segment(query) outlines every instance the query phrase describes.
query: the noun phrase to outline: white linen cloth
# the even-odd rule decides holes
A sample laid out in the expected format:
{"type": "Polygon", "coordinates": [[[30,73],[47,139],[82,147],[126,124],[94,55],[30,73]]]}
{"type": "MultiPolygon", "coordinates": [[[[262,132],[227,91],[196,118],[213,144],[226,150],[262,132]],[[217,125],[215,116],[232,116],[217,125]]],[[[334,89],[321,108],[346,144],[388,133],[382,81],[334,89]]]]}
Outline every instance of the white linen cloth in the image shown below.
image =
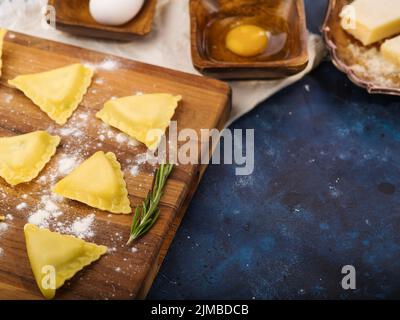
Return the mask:
{"type": "MultiPolygon", "coordinates": [[[[0,26],[15,31],[49,39],[119,56],[190,73],[198,74],[192,64],[190,49],[190,30],[188,0],[158,0],[157,8],[152,32],[149,36],[136,39],[127,43],[78,37],[46,27],[43,21],[43,11],[47,4],[47,0],[0,0],[0,26]]],[[[283,88],[299,80],[318,65],[324,55],[325,51],[320,37],[310,33],[308,42],[309,56],[309,64],[303,72],[281,80],[265,81],[230,81],[233,97],[231,115],[227,125],[251,110],[259,103],[283,88]]]]}

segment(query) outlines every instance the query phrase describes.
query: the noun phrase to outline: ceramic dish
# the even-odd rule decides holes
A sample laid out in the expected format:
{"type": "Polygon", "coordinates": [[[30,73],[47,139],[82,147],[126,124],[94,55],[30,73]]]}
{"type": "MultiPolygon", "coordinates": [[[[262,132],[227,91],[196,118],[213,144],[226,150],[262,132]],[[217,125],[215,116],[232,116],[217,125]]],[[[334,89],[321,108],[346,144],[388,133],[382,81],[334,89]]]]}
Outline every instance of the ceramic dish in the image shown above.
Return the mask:
{"type": "Polygon", "coordinates": [[[352,0],[330,0],[325,20],[322,29],[323,38],[330,52],[334,65],[340,70],[346,74],[352,82],[361,87],[366,88],[369,93],[374,93],[396,95],[400,95],[400,72],[396,72],[389,74],[376,75],[369,71],[362,65],[363,60],[367,61],[366,65],[372,65],[368,60],[375,51],[378,52],[381,42],[367,47],[362,46],[360,42],[350,35],[341,27],[340,18],[339,16],[344,6],[350,4],[352,0]]]}
{"type": "Polygon", "coordinates": [[[302,71],[308,64],[307,35],[304,6],[303,0],[286,0],[282,1],[272,0],[190,0],[191,31],[191,48],[193,64],[198,71],[206,75],[222,79],[273,79],[286,77],[302,71]],[[265,24],[267,28],[274,28],[281,27],[285,34],[286,40],[280,50],[264,58],[244,59],[240,58],[224,60],[214,56],[207,43],[210,38],[207,28],[217,19],[234,19],[238,17],[250,21],[264,13],[258,24],[265,24]]]}
{"type": "Polygon", "coordinates": [[[108,26],[97,23],[90,14],[89,9],[89,0],[71,0],[67,1],[59,0],[49,0],[49,4],[55,8],[56,14],[56,28],[73,34],[91,37],[102,38],[127,41],[135,38],[138,36],[143,36],[150,33],[156,6],[157,0],[147,0],[136,17],[122,26],[108,26]]]}

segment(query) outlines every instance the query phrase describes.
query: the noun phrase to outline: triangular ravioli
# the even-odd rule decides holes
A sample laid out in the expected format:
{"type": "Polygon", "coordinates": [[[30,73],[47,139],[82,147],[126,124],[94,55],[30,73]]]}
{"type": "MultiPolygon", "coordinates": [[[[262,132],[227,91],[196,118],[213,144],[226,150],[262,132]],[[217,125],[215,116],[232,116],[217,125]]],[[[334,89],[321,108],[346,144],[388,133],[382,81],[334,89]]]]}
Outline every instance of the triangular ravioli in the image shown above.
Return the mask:
{"type": "Polygon", "coordinates": [[[44,229],[42,229],[32,224],[25,224],[24,229],[27,252],[33,273],[38,286],[41,292],[46,299],[51,299],[55,296],[56,290],[63,286],[66,280],[70,279],[79,271],[98,259],[107,252],[107,247],[97,245],[69,235],[64,235],[44,229]]]}
{"type": "Polygon", "coordinates": [[[38,106],[43,111],[52,119],[60,125],[65,124],[68,119],[78,106],[91,83],[93,70],[81,64],[74,64],[64,67],[45,72],[18,76],[12,80],[7,81],[9,84],[14,86],[20,90],[38,106]]]}
{"type": "Polygon", "coordinates": [[[3,28],[0,28],[0,75],[1,77],[2,61],[2,56],[3,44],[4,38],[7,32],[7,30],[3,28]]]}
{"type": "Polygon", "coordinates": [[[57,147],[60,142],[60,137],[51,135],[44,131],[36,131],[30,133],[17,136],[0,138],[0,176],[6,180],[6,182],[13,186],[21,183],[28,182],[37,177],[40,172],[55,153],[57,147]]]}
{"type": "Polygon", "coordinates": [[[118,99],[111,100],[105,103],[104,108],[95,115],[106,123],[117,128],[127,134],[143,143],[151,150],[155,150],[158,146],[163,134],[168,126],[182,96],[174,96],[170,94],[149,94],[125,97],[118,99]]]}
{"type": "Polygon", "coordinates": [[[79,201],[96,208],[118,214],[122,213],[127,214],[131,213],[130,203],[126,186],[120,164],[117,160],[115,154],[111,152],[107,153],[101,151],[97,152],[84,162],[67,176],[56,184],[53,190],[56,193],[70,199],[79,201]]]}

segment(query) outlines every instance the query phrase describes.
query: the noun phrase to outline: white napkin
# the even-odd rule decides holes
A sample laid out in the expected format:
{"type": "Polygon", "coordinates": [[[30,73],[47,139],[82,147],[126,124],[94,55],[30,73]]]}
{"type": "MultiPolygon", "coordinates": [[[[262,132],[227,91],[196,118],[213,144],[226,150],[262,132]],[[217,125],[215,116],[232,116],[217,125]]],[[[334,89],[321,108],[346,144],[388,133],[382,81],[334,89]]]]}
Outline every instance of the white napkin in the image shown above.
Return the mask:
{"type": "MultiPolygon", "coordinates": [[[[43,22],[43,13],[47,4],[47,0],[0,0],[0,26],[19,32],[54,40],[127,58],[191,73],[198,74],[192,64],[190,49],[189,15],[188,0],[158,0],[157,10],[154,21],[154,29],[149,36],[125,43],[78,37],[49,28],[43,22]]],[[[303,72],[282,80],[266,81],[234,81],[228,82],[232,88],[233,98],[232,112],[227,125],[251,110],[259,103],[283,88],[297,81],[319,64],[325,51],[320,37],[310,33],[308,44],[310,61],[308,66],[303,72]]]]}

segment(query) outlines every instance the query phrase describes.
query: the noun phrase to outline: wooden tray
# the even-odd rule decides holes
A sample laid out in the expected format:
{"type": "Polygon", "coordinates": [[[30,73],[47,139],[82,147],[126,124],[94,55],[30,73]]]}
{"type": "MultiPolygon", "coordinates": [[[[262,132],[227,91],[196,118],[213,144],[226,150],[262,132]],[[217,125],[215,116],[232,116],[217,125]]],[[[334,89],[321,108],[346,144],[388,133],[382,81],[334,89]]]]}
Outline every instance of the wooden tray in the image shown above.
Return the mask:
{"type": "Polygon", "coordinates": [[[70,0],[66,1],[62,0],[49,0],[48,4],[55,8],[56,12],[56,28],[60,30],[78,35],[92,37],[126,41],[134,39],[138,36],[142,36],[150,33],[152,26],[153,19],[156,7],[157,0],[146,0],[144,6],[136,17],[129,22],[121,26],[108,26],[97,23],[90,14],[89,9],[89,0],[70,0]]]}
{"type": "MultiPolygon", "coordinates": [[[[289,55],[274,60],[241,62],[233,62],[217,61],[208,56],[205,46],[204,35],[204,30],[213,14],[211,7],[216,6],[226,0],[190,0],[191,34],[191,49],[193,64],[198,71],[206,75],[221,79],[242,79],[246,80],[257,79],[273,79],[286,77],[297,73],[305,69],[308,63],[307,34],[304,4],[303,0],[293,0],[290,4],[290,15],[289,20],[291,33],[289,33],[289,55]],[[204,4],[212,2],[213,6],[204,4]]],[[[235,2],[239,5],[249,0],[233,0],[230,5],[235,2]]]]}
{"type": "MultiPolygon", "coordinates": [[[[138,91],[146,93],[163,92],[183,95],[183,100],[172,119],[178,121],[178,128],[192,128],[199,133],[201,129],[222,128],[228,118],[230,110],[230,89],[225,83],[137,62],[21,34],[9,32],[5,39],[3,55],[3,73],[0,84],[0,136],[10,136],[42,129],[57,130],[64,127],[59,127],[19,91],[8,86],[6,81],[20,74],[43,71],[77,62],[84,62],[98,65],[105,61],[113,61],[116,70],[97,69],[93,83],[73,117],[65,126],[70,126],[74,119],[84,113],[88,114],[83,130],[85,144],[73,135],[64,136],[55,156],[39,176],[50,176],[62,153],[81,153],[84,158],[99,150],[114,152],[122,165],[132,207],[136,206],[143,200],[151,186],[154,167],[149,164],[142,164],[138,176],[129,175],[129,162],[147,150],[143,145],[134,146],[124,143],[118,143],[116,139],[100,139],[98,132],[102,127],[102,122],[94,115],[110,97],[131,95],[138,91]]],[[[113,215],[73,201],[63,200],[60,205],[64,215],[58,219],[69,221],[95,212],[94,236],[89,241],[109,246],[111,252],[80,272],[57,292],[56,299],[123,299],[144,298],[148,291],[206,167],[202,165],[179,165],[172,174],[161,202],[161,215],[154,228],[134,245],[139,251],[133,252],[124,245],[128,237],[132,215],[113,215]]],[[[4,250],[0,258],[0,299],[42,299],[41,295],[35,283],[26,252],[23,228],[30,214],[39,203],[41,195],[50,191],[50,184],[39,179],[12,188],[0,177],[0,213],[13,215],[14,220],[7,220],[8,229],[0,234],[0,247],[4,250]],[[23,201],[29,206],[17,211],[16,206],[23,201]]],[[[204,140],[199,142],[204,149],[204,140]]],[[[117,134],[117,130],[107,128],[117,134]]]]}
{"type": "MultiPolygon", "coordinates": [[[[353,44],[359,46],[363,45],[356,39],[341,28],[339,15],[343,7],[351,3],[351,0],[330,0],[329,3],[325,20],[322,27],[322,32],[324,40],[331,54],[333,64],[341,71],[347,74],[348,78],[355,84],[366,89],[369,93],[378,94],[400,95],[400,77],[390,78],[394,85],[382,85],[369,76],[355,73],[351,66],[358,62],[350,52],[348,48],[349,44],[353,44]]],[[[377,43],[368,47],[369,48],[376,48],[379,50],[381,43],[377,43]]]]}

